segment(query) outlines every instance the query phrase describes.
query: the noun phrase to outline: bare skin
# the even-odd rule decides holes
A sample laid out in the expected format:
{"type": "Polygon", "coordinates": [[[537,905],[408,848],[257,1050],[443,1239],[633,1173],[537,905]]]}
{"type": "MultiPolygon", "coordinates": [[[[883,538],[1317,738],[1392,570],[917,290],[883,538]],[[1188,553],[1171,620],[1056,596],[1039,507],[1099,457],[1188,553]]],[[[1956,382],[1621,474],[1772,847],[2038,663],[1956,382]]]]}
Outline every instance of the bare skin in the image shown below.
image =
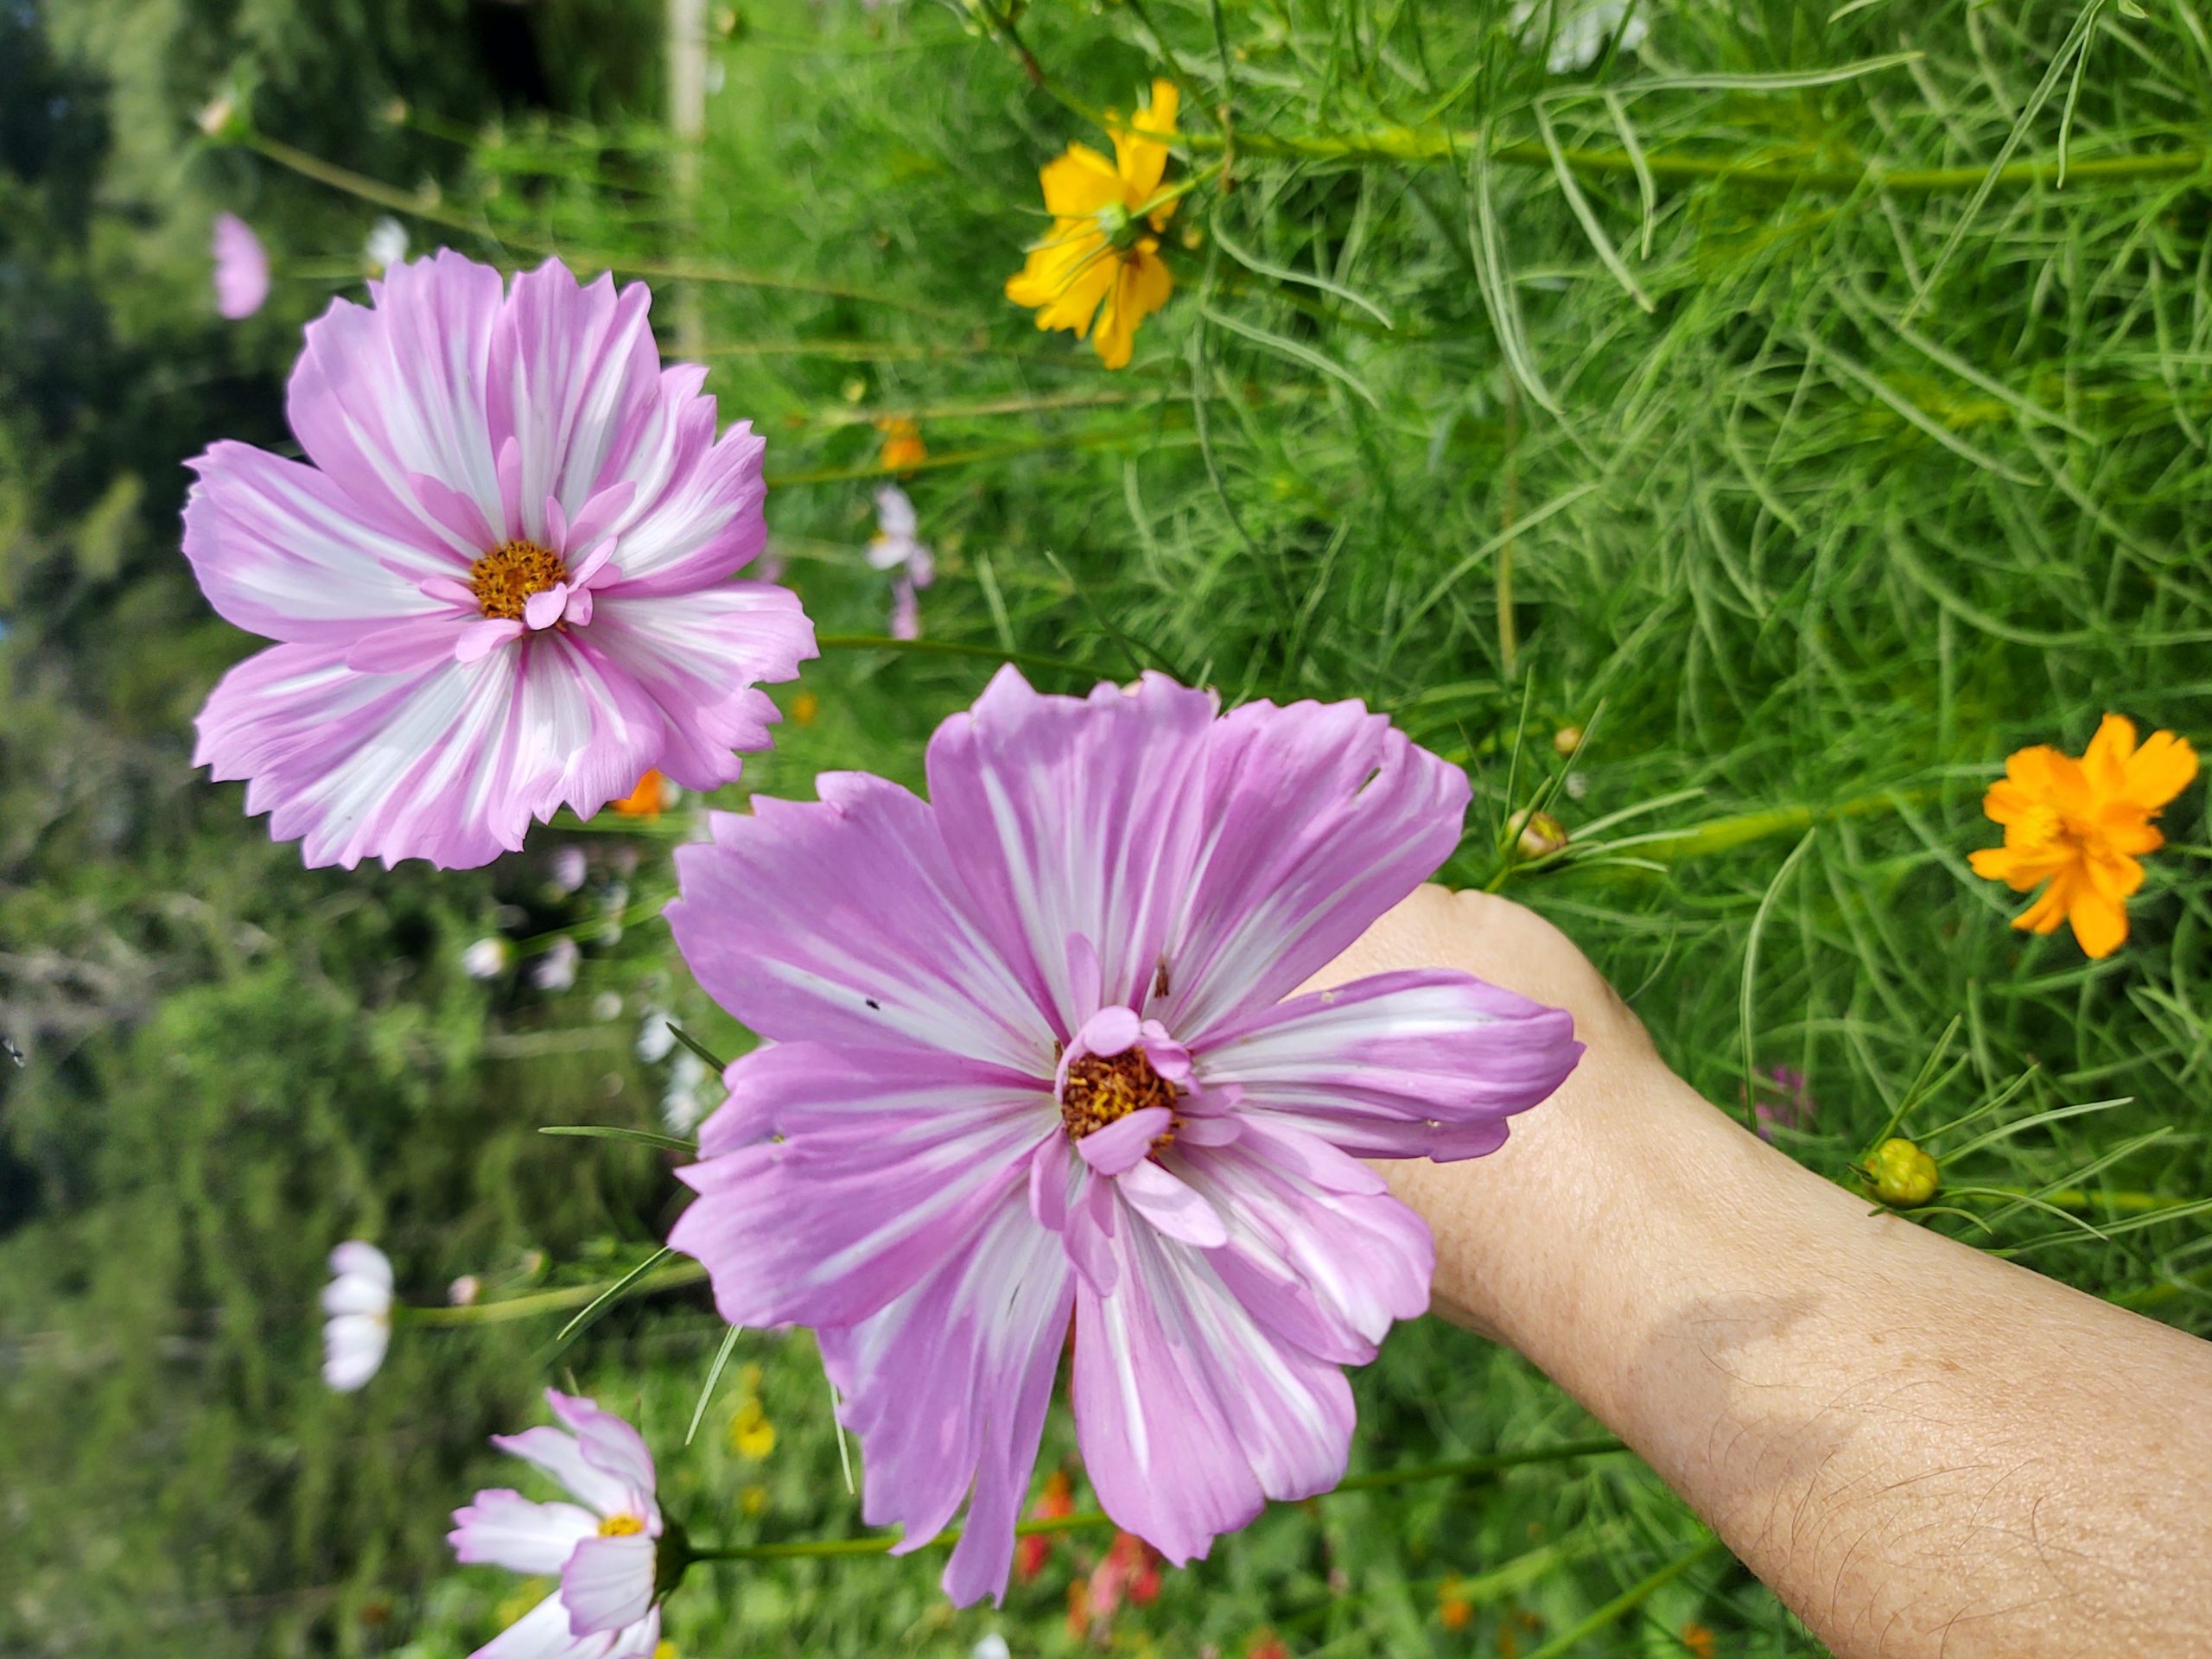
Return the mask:
{"type": "Polygon", "coordinates": [[[1661,1062],[1637,1020],[1564,934],[1509,900],[1426,887],[1392,912],[1313,982],[1317,987],[1395,968],[1456,967],[1571,1011],[1588,1053],[1554,1099],[1518,1118],[1504,1149],[1461,1164],[1392,1163],[1382,1170],[1436,1233],[1436,1311],[1518,1348],[1630,1445],[1841,1659],[2212,1655],[2212,1345],[1887,1215],[1757,1139],[1694,1092],[1661,1062]]]}

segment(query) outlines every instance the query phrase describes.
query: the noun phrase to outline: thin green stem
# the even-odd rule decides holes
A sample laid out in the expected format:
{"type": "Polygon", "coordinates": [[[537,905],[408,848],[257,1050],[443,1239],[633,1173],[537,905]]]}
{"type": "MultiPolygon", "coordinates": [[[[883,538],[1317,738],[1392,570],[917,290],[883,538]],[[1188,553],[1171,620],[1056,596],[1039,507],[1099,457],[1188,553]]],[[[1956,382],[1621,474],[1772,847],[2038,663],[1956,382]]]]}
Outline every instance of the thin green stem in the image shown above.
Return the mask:
{"type": "MultiPolygon", "coordinates": [[[[1559,163],[1580,174],[1641,177],[1678,182],[1717,182],[1766,189],[1851,193],[1867,187],[1895,194],[1927,195],[1964,193],[1976,188],[1991,175],[1985,167],[1892,168],[1875,159],[1853,165],[1796,165],[1770,158],[1648,152],[1639,158],[1624,149],[1562,148],[1556,156],[1540,141],[1515,141],[1491,145],[1489,159],[1497,162],[1549,168],[1559,163]]],[[[1383,128],[1345,135],[1238,133],[1236,144],[1242,154],[1319,160],[1462,162],[1480,137],[1476,131],[1429,126],[1383,128]]],[[[2063,177],[2068,184],[2184,179],[2204,169],[2212,152],[2192,149],[2074,160],[2064,164],[2063,177]]],[[[1999,188],[2057,183],[2062,164],[2054,159],[2011,162],[1994,175],[1999,188]]],[[[1187,149],[1218,148],[1217,135],[1178,135],[1174,141],[1187,149]]]]}
{"type": "Polygon", "coordinates": [[[1096,681],[1114,678],[1112,674],[1086,664],[1031,653],[1007,652],[997,645],[924,639],[909,640],[879,635],[818,635],[817,644],[823,648],[878,649],[913,654],[970,657],[1073,675],[1096,681]]]}
{"type": "Polygon", "coordinates": [[[1633,1586],[1531,1654],[1528,1659],[1552,1659],[1570,1650],[1585,1637],[1615,1623],[1662,1587],[1723,1548],[1719,1539],[1709,1536],[1705,1541],[1633,1586]]]}
{"type": "MultiPolygon", "coordinates": [[[[1600,1436],[1518,1452],[1495,1453],[1349,1477],[1321,1497],[1437,1480],[1495,1474],[1511,1468],[1566,1461],[1626,1451],[1620,1440],[1600,1436]]],[[[893,1531],[856,1538],[798,1540],[777,1542],[690,1548],[687,1558],[692,1561],[741,1561],[887,1554],[900,1542],[903,1534],[893,1531]]],[[[1015,1535],[1025,1536],[1105,1528],[1116,1524],[1102,1511],[1086,1510],[1058,1516],[1029,1518],[1016,1524],[1015,1535]]],[[[942,1532],[923,1548],[951,1548],[961,1536],[959,1529],[942,1532]]]]}
{"type": "MultiPolygon", "coordinates": [[[[409,1306],[401,1311],[406,1322],[436,1326],[505,1323],[587,1306],[623,1281],[620,1279],[547,1290],[497,1300],[458,1306],[409,1306]]],[[[642,1295],[702,1282],[708,1275],[701,1263],[687,1261],[671,1264],[637,1277],[632,1294],[642,1295]]]]}
{"type": "Polygon", "coordinates": [[[404,190],[327,161],[277,139],[255,133],[242,142],[272,162],[332,188],[423,220],[463,232],[529,253],[559,257],[574,266],[597,267],[658,279],[720,283],[848,299],[943,321],[948,314],[901,297],[826,282],[769,275],[725,265],[642,259],[609,253],[564,248],[494,228],[486,219],[451,211],[435,193],[404,190]]]}

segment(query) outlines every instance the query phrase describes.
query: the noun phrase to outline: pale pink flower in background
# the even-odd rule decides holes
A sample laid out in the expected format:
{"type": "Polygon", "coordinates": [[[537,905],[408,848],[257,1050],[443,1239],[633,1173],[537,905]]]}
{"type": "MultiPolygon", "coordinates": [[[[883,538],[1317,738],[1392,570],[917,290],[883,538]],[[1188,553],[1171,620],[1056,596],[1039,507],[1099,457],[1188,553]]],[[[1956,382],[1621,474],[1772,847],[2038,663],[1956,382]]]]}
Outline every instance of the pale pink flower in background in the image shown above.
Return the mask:
{"type": "Polygon", "coordinates": [[[376,1246],[361,1240],[344,1243],[333,1250],[327,1261],[334,1277],[321,1293],[321,1306],[326,1315],[322,1378],[327,1386],[341,1393],[359,1389],[378,1370],[390,1344],[394,1278],[388,1258],[376,1246]]]}
{"type": "Polygon", "coordinates": [[[531,965],[531,976],[532,984],[539,989],[556,992],[566,991],[575,985],[581,960],[581,949],[573,938],[565,936],[558,939],[531,965]]]}
{"type": "Polygon", "coordinates": [[[185,514],[184,550],[209,601],[231,622],[281,642],[231,671],[200,713],[196,760],[220,780],[247,779],[247,810],[270,813],[276,838],[302,837],[308,865],[423,857],[445,867],[473,867],[521,845],[527,826],[565,805],[588,817],[652,769],[706,790],[738,776],[737,751],[766,747],[776,709],[757,682],[790,679],[813,650],[812,627],[787,589],[730,579],[763,545],[761,442],[742,422],[718,438],[702,367],[660,367],[644,286],[581,285],[556,261],[505,284],[494,269],[443,252],[390,269],[365,308],[340,299],[309,329],[288,395],[288,415],[309,463],[224,442],[202,454],[185,514]]]}
{"type": "Polygon", "coordinates": [[[655,1601],[657,1552],[665,1525],[657,1501],[656,1466],[642,1439],[631,1425],[587,1400],[548,1389],[546,1397],[563,1427],[537,1427],[512,1436],[493,1436],[493,1444],[550,1472],[575,1502],[537,1503],[510,1489],[480,1490],[470,1504],[454,1512],[449,1541],[461,1563],[495,1565],[527,1576],[558,1575],[557,1590],[474,1656],[474,1659],[650,1659],[659,1640],[660,1614],[655,1601]]]}
{"type": "Polygon", "coordinates": [[[462,953],[461,963],[464,972],[472,979],[493,980],[505,973],[512,958],[512,948],[504,938],[486,936],[474,942],[462,953]]]}
{"type": "Polygon", "coordinates": [[[452,1281],[448,1287],[448,1298],[450,1305],[457,1306],[472,1306],[478,1300],[481,1287],[480,1278],[474,1274],[463,1274],[452,1281]]]}
{"type": "Polygon", "coordinates": [[[921,637],[918,591],[931,585],[934,579],[934,556],[929,546],[918,539],[918,518],[911,499],[895,485],[885,485],[875,492],[880,530],[868,546],[868,557],[872,568],[897,573],[888,630],[893,638],[909,640],[921,637]]]}
{"type": "Polygon", "coordinates": [[[1359,1159],[1476,1157],[1504,1143],[1508,1116],[1545,1098],[1577,1061],[1570,1016],[1455,971],[1408,970],[1291,995],[1455,849],[1470,793],[1465,776],[1356,703],[1236,708],[1156,676],[1081,698],[1039,696],[1010,667],[928,747],[929,801],[865,773],[822,774],[817,804],[757,798],[748,816],[715,815],[713,842],[676,850],[681,893],[667,919],[702,986],[768,1043],[728,1069],[728,1101],[704,1125],[701,1162],[681,1173],[699,1194],[670,1238],[709,1268],[720,1312],[734,1325],[811,1325],[866,1456],[865,1515],[918,1548],[968,1510],[944,1583],[957,1602],[1004,1592],[1022,1503],[1071,1318],[1076,1427],[1090,1478],[1108,1515],[1179,1565],[1277,1499],[1324,1491],[1344,1474],[1354,1415],[1344,1367],[1369,1362],[1391,1323],[1426,1309],[1433,1252],[1427,1228],[1359,1159]]]}
{"type": "Polygon", "coordinates": [[[890,637],[903,640],[914,640],[922,637],[918,594],[913,582],[902,578],[894,584],[893,607],[887,625],[890,637]]]}
{"type": "Polygon", "coordinates": [[[214,219],[211,249],[214,263],[213,283],[219,314],[227,320],[241,320],[256,313],[265,302],[270,285],[270,268],[267,253],[258,237],[246,223],[232,213],[223,213],[214,219]]]}

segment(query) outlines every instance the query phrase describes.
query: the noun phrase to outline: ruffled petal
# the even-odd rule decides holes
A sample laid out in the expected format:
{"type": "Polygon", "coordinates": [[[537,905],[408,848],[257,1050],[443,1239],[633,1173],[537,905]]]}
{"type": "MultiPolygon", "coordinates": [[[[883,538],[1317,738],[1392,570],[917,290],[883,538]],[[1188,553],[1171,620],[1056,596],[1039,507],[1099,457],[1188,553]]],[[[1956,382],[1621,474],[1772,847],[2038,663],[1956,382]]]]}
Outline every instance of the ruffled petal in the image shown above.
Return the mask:
{"type": "Polygon", "coordinates": [[[559,1573],[580,1542],[596,1535],[598,1521],[588,1510],[570,1503],[533,1503],[511,1489],[489,1489],[477,1492],[471,1504],[454,1512],[454,1529],[448,1537],[461,1563],[495,1565],[519,1573],[545,1575],[559,1573]]]}
{"type": "Polygon", "coordinates": [[[683,365],[669,367],[660,377],[659,395],[613,443],[606,464],[604,486],[628,480],[635,491],[628,506],[607,526],[618,540],[621,582],[612,588],[638,597],[685,594],[726,581],[759,555],[766,545],[762,466],[766,443],[745,421],[735,422],[717,437],[717,402],[702,392],[705,370],[683,365]]]}
{"type": "Polygon", "coordinates": [[[1169,1160],[1227,1224],[1228,1242],[1207,1258],[1228,1291],[1274,1337],[1334,1363],[1361,1364],[1370,1362],[1393,1321],[1417,1317],[1427,1309],[1434,1247],[1422,1218],[1389,1195],[1368,1167],[1298,1128],[1255,1122],[1236,1143],[1169,1160]]]}
{"type": "Polygon", "coordinates": [[[348,644],[365,632],[413,619],[443,616],[454,607],[422,594],[418,582],[465,573],[467,563],[432,536],[401,537],[363,514],[348,495],[317,470],[239,442],[219,442],[191,463],[198,476],[185,508],[183,548],[201,588],[218,613],[236,626],[270,639],[302,643],[348,644]]]}
{"type": "Polygon", "coordinates": [[[382,281],[370,283],[372,308],[339,299],[306,332],[305,349],[289,385],[289,422],[310,458],[370,520],[404,537],[436,523],[410,486],[410,474],[423,474],[470,498],[493,525],[504,524],[486,401],[492,342],[505,303],[499,271],[448,250],[430,257],[388,268],[382,281]]]}
{"type": "Polygon", "coordinates": [[[609,1659],[604,1637],[594,1637],[588,1649],[577,1643],[569,1631],[568,1613],[557,1594],[550,1595],[488,1643],[474,1653],[470,1659],[609,1659]]]}
{"type": "Polygon", "coordinates": [[[628,1481],[587,1459],[577,1437],[557,1427],[540,1425],[515,1434],[492,1436],[492,1445],[546,1470],[585,1508],[600,1516],[630,1513],[633,1495],[628,1481]]]}
{"type": "Polygon", "coordinates": [[[2124,902],[2101,890],[2093,880],[2085,880],[2073,886],[2065,913],[2081,948],[2086,956],[2097,960],[2111,955],[2126,938],[2127,925],[2124,902]]]}
{"type": "Polygon", "coordinates": [[[656,1536],[660,1530],[655,1465],[643,1437],[627,1421],[598,1408],[590,1398],[569,1395],[548,1388],[545,1397],[556,1417],[576,1435],[580,1453],[586,1463],[622,1483],[627,1495],[618,1513],[630,1515],[646,1523],[648,1534],[656,1536]]]}
{"type": "Polygon", "coordinates": [[[1507,1117],[1544,1100],[1570,1073],[1582,1052],[1570,1014],[1453,970],[1421,969],[1379,975],[1265,1007],[1216,1029],[1200,1052],[1198,1072],[1205,1088],[1232,1084],[1243,1090],[1239,1114],[1299,1125],[1356,1156],[1460,1159],[1492,1152],[1507,1139],[1507,1117]]]}
{"type": "Polygon", "coordinates": [[[866,774],[823,773],[816,779],[821,802],[805,804],[756,798],[751,815],[715,815],[712,844],[681,847],[675,854],[681,896],[664,912],[688,965],[709,994],[752,1029],[772,1039],[938,1049],[1045,1079],[1052,1076],[1053,1035],[968,900],[931,808],[903,788],[866,774]]]}
{"type": "Polygon", "coordinates": [[[903,1526],[899,1553],[918,1548],[940,1532],[966,1499],[966,1527],[943,1576],[944,1589],[957,1605],[1002,1596],[1012,1565],[1014,1527],[1033,1467],[1072,1302],[1071,1275],[1058,1238],[1034,1224],[1024,1193],[1010,1193],[972,1244],[869,1320],[819,1333],[825,1361],[845,1400],[842,1417],[866,1447],[864,1514],[870,1524],[903,1526]]]}
{"type": "Polygon", "coordinates": [[[1435,871],[1458,843],[1470,790],[1464,774],[1355,702],[1279,707],[1260,702],[1232,710],[1213,728],[1200,817],[1207,834],[1186,909],[1170,936],[1166,958],[1169,992],[1148,1010],[1194,1048],[1214,1028],[1241,1011],[1273,1005],[1351,944],[1373,921],[1435,871]]]}
{"type": "Polygon", "coordinates": [[[210,767],[217,782],[246,778],[248,813],[269,812],[274,839],[304,838],[303,856],[310,867],[337,863],[351,869],[365,856],[423,856],[451,868],[478,865],[520,843],[527,804],[486,801],[473,813],[460,791],[409,792],[408,781],[426,771],[449,781],[465,762],[491,747],[505,729],[516,689],[513,653],[498,653],[474,665],[449,664],[416,677],[361,674],[346,666],[344,648],[282,644],[246,660],[224,677],[200,715],[195,764],[210,767]]]}
{"type": "Polygon", "coordinates": [[[579,1637],[622,1630],[643,1618],[653,1605],[656,1541],[640,1534],[589,1538],[576,1545],[562,1571],[560,1599],[569,1611],[570,1632],[579,1637]]]}
{"type": "Polygon", "coordinates": [[[352,1392],[363,1387],[379,1368],[389,1346],[391,1329],[388,1319],[371,1313],[345,1313],[328,1319],[324,1326],[324,1358],[321,1374],[326,1385],[338,1392],[352,1392]]]}
{"type": "Polygon", "coordinates": [[[1087,699],[1039,695],[1010,666],[1001,670],[969,713],[944,721],[929,744],[927,766],[932,806],[975,908],[995,938],[1009,942],[1009,957],[1022,982],[1055,1020],[1054,1037],[1066,1040],[1093,1010],[1074,1005],[1066,942],[1079,932],[1097,946],[1105,1002],[1135,1004],[1152,983],[1203,824],[1201,793],[1214,698],[1149,674],[1131,691],[1102,684],[1087,699]]]}
{"type": "Polygon", "coordinates": [[[1025,1193],[1028,1163],[1039,1143],[1060,1130],[1048,1090],[1033,1079],[945,1054],[826,1047],[804,1042],[776,1044],[741,1058],[727,1073],[731,1099],[709,1122],[701,1140],[707,1159],[679,1173],[701,1196],[677,1222],[669,1243],[709,1266],[721,1314],[732,1325],[848,1325],[870,1317],[969,1246],[1011,1192],[1025,1193]]]}
{"type": "Polygon", "coordinates": [[[799,663],[817,655],[811,623],[790,590],[765,583],[742,582],[667,599],[629,597],[626,587],[612,588],[597,595],[588,640],[641,688],[659,710],[663,733],[658,767],[683,786],[705,791],[735,779],[741,770],[734,751],[755,752],[770,747],[769,726],[778,716],[773,703],[754,686],[795,678],[799,663]]]}
{"type": "Polygon", "coordinates": [[[2170,731],[2154,732],[2126,761],[2121,791],[2126,799],[2139,808],[2152,811],[2167,804],[2193,781],[2198,768],[2197,754],[2188,742],[2170,731]]]}
{"type": "Polygon", "coordinates": [[[381,1291],[385,1301],[389,1304],[394,1284],[393,1272],[388,1257],[379,1248],[364,1240],[353,1239],[334,1247],[328,1256],[328,1267],[337,1278],[360,1281],[381,1291]]]}
{"type": "Polygon", "coordinates": [[[1267,1499],[1301,1498],[1331,1488],[1344,1474],[1354,1414],[1349,1387],[1338,1367],[1280,1341],[1260,1325],[1223,1283],[1209,1254],[1169,1242],[1141,1225],[1123,1224],[1114,1234],[1121,1281],[1107,1297],[1078,1281],[1073,1388],[1077,1428],[1087,1471],[1108,1515],[1179,1564],[1205,1554],[1213,1537],[1253,1520],[1267,1499]]]}
{"type": "Polygon", "coordinates": [[[661,390],[659,359],[648,320],[650,292],[639,283],[618,292],[609,274],[584,287],[558,259],[516,277],[493,335],[486,365],[486,402],[493,450],[512,436],[519,444],[521,524],[505,526],[542,542],[550,535],[543,504],[550,496],[574,518],[603,481],[612,481],[610,459],[627,460],[615,447],[632,436],[661,390]]]}

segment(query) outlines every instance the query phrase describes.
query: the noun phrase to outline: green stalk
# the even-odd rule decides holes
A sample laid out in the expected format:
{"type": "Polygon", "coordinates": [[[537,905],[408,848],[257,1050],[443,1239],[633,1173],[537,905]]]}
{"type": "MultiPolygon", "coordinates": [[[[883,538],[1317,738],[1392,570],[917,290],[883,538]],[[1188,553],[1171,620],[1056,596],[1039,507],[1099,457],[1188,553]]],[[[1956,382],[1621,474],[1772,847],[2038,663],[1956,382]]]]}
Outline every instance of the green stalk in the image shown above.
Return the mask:
{"type": "MultiPolygon", "coordinates": [[[[587,1306],[624,1281],[620,1278],[608,1281],[546,1290],[498,1300],[459,1306],[410,1306],[394,1311],[410,1323],[441,1326],[505,1323],[587,1306]]],[[[632,1294],[641,1295],[702,1282],[707,1278],[706,1269],[697,1262],[686,1260],[636,1276],[632,1294]]]]}
{"type": "Polygon", "coordinates": [[[1721,1549],[1719,1539],[1711,1538],[1654,1573],[1532,1653],[1528,1659],[1552,1659],[1568,1651],[1587,1636],[1616,1622],[1666,1585],[1721,1549]]]}

